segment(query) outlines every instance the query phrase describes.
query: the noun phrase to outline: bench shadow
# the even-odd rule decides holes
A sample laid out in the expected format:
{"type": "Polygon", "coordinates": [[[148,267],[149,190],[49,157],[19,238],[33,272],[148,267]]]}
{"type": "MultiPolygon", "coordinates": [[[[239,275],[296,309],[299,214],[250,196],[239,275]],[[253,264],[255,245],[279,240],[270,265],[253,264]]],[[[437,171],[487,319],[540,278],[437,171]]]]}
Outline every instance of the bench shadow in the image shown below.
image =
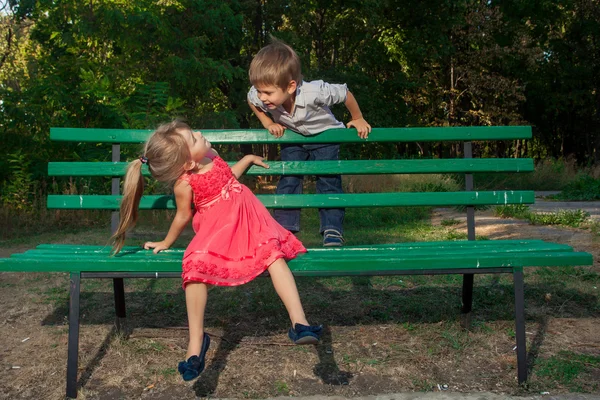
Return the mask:
{"type": "Polygon", "coordinates": [[[532,340],[529,348],[527,354],[527,373],[529,377],[532,372],[539,355],[542,345],[545,339],[550,319],[548,315],[542,315],[536,323],[538,327],[536,334],[532,340]]]}
{"type": "Polygon", "coordinates": [[[95,370],[100,364],[106,353],[111,343],[118,333],[116,327],[113,327],[107,335],[93,358],[90,360],[83,371],[80,375],[77,384],[77,388],[80,389],[85,387],[92,375],[95,370]]]}
{"type": "MultiPolygon", "coordinates": [[[[298,278],[297,283],[310,323],[323,323],[325,327],[321,345],[315,346],[319,361],[313,368],[314,375],[327,385],[348,385],[353,377],[350,372],[341,370],[336,363],[330,326],[349,326],[387,324],[453,322],[460,318],[461,288],[456,282],[446,286],[433,286],[427,284],[429,277],[423,276],[423,285],[415,288],[397,287],[385,289],[374,288],[372,277],[347,277],[339,288],[324,284],[321,278],[298,278]],[[349,295],[352,307],[347,304],[349,295]]],[[[273,332],[286,332],[289,327],[288,317],[269,280],[259,279],[250,284],[235,288],[214,288],[210,290],[205,326],[223,330],[223,336],[200,378],[192,386],[197,397],[208,397],[216,392],[221,372],[225,369],[230,353],[240,345],[245,336],[269,336],[273,332]]],[[[161,292],[159,280],[149,279],[144,287],[137,286],[135,291],[126,293],[129,332],[139,328],[164,328],[187,326],[184,295],[181,290],[161,292]]],[[[476,285],[474,291],[475,306],[474,311],[477,321],[484,322],[514,319],[514,307],[493,307],[498,304],[513,304],[513,285],[499,283],[495,280],[489,285],[476,285]]],[[[81,294],[81,325],[110,324],[115,322],[113,292],[86,292],[84,287],[81,294]]],[[[540,293],[546,290],[534,285],[526,288],[526,306],[545,310],[544,317],[526,321],[528,324],[537,323],[539,329],[528,352],[528,370],[534,365],[544,340],[549,318],[565,314],[547,307],[540,293]]],[[[573,289],[554,289],[555,298],[568,298],[577,310],[575,317],[597,316],[593,305],[597,303],[597,296],[584,294],[573,289]]],[[[79,387],[85,386],[104,356],[108,347],[117,333],[114,327],[100,347],[96,355],[86,366],[79,379],[79,387]]],[[[53,312],[44,318],[42,325],[63,325],[68,312],[68,303],[56,303],[53,312]]]]}

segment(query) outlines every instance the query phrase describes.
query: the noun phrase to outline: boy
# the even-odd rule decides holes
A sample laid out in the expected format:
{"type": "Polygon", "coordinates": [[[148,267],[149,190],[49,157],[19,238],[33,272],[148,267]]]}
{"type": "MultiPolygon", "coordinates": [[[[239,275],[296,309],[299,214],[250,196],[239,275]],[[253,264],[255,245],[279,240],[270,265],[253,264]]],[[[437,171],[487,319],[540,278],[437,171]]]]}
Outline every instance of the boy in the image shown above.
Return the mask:
{"type": "MultiPolygon", "coordinates": [[[[344,84],[331,84],[321,81],[306,82],[302,80],[300,59],[292,48],[280,41],[273,39],[272,43],[261,49],[250,64],[249,76],[252,87],[247,95],[249,106],[264,126],[274,137],[281,137],[286,127],[304,136],[311,136],[333,128],[344,128],[344,124],[336,120],[328,106],[344,102],[353,119],[346,126],[356,128],[360,138],[366,138],[371,131],[371,127],[363,118],[359,107],[354,97],[344,84]]],[[[281,161],[328,160],[339,160],[339,144],[311,144],[303,145],[290,144],[281,146],[281,161]]],[[[344,209],[320,209],[320,232],[323,236],[323,246],[343,246],[343,231],[344,209]]],[[[296,209],[274,210],[274,217],[283,227],[293,232],[298,232],[300,228],[300,210],[296,209]]],[[[334,176],[317,176],[316,188],[317,193],[332,194],[342,193],[341,175],[334,176]]],[[[282,176],[276,190],[277,194],[302,194],[302,176],[282,176]]]]}

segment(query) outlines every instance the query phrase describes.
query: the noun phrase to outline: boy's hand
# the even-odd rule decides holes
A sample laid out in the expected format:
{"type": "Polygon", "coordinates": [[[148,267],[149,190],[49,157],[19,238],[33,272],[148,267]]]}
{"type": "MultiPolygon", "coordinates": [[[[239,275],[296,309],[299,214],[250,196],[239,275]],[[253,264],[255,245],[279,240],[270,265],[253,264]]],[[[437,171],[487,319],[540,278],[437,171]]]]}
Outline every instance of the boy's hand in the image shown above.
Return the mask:
{"type": "Polygon", "coordinates": [[[156,254],[161,251],[167,249],[171,246],[167,246],[163,241],[160,242],[145,242],[143,246],[144,249],[153,249],[153,253],[156,254]]]}
{"type": "Polygon", "coordinates": [[[350,121],[347,125],[347,129],[353,127],[357,129],[358,135],[361,139],[366,139],[371,131],[371,127],[364,118],[361,118],[350,121]]]}
{"type": "Polygon", "coordinates": [[[274,136],[278,138],[284,135],[285,127],[277,123],[273,123],[267,127],[268,131],[274,136]]]}

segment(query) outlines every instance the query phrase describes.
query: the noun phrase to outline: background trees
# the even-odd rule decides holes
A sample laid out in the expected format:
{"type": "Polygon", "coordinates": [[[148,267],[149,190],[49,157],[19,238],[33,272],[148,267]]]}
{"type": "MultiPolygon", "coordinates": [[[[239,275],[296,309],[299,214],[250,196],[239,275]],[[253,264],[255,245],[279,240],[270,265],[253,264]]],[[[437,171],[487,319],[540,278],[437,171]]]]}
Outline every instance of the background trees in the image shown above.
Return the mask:
{"type": "MultiPolygon", "coordinates": [[[[50,126],[150,128],[175,116],[186,117],[194,127],[215,128],[260,127],[246,105],[247,68],[254,53],[274,35],[294,46],[302,59],[305,78],[347,83],[358,98],[366,118],[374,126],[497,125],[534,124],[536,137],[526,145],[515,141],[493,147],[481,143],[475,151],[500,155],[525,155],[541,158],[575,157],[579,164],[597,163],[600,153],[600,5],[598,0],[404,0],[306,0],[178,0],[88,1],[8,0],[0,3],[0,134],[5,156],[0,159],[0,179],[3,189],[18,176],[32,182],[43,179],[48,158],[77,158],[90,149],[60,146],[47,141],[50,126]]],[[[436,148],[402,145],[379,149],[394,157],[433,156],[441,152],[459,153],[459,147],[436,148]]],[[[340,118],[347,119],[343,107],[334,110],[340,118]]]]}

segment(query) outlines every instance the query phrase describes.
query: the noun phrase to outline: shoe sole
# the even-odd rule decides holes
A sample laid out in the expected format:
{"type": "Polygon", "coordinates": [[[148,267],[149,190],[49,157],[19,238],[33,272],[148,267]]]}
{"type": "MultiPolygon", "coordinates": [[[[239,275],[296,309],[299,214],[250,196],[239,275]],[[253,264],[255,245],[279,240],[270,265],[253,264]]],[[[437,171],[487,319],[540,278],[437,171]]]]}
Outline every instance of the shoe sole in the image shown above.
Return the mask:
{"type": "Polygon", "coordinates": [[[328,244],[323,244],[323,247],[342,247],[342,244],[340,243],[326,243],[328,244]]]}
{"type": "Polygon", "coordinates": [[[312,336],[305,336],[295,341],[294,343],[298,345],[302,345],[317,344],[319,343],[319,340],[316,338],[312,336]]]}

